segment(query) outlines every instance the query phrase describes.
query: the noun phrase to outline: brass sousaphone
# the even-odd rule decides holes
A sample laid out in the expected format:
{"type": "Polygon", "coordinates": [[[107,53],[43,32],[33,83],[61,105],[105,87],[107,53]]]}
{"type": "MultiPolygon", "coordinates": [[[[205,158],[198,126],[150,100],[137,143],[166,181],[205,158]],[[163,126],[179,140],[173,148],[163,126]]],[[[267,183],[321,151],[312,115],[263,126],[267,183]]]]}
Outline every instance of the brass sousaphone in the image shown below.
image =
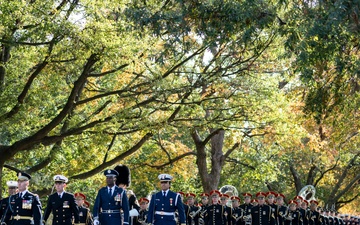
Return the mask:
{"type": "Polygon", "coordinates": [[[309,202],[312,200],[316,200],[315,198],[316,190],[314,186],[310,185],[308,185],[304,186],[299,192],[298,195],[302,197],[305,200],[309,202]]]}

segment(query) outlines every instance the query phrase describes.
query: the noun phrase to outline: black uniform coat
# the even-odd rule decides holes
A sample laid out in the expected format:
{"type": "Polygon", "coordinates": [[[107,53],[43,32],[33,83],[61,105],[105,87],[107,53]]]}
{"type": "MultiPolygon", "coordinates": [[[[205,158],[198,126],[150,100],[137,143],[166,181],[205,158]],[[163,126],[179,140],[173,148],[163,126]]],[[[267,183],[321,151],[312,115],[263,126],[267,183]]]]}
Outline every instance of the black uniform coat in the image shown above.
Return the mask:
{"type": "Polygon", "coordinates": [[[225,225],[226,221],[225,210],[223,206],[219,204],[215,204],[207,207],[206,212],[204,218],[205,225],[225,225]]]}
{"type": "Polygon", "coordinates": [[[236,208],[232,208],[232,225],[241,225],[241,221],[244,214],[244,213],[243,209],[239,207],[234,207],[236,208]]]}
{"type": "Polygon", "coordinates": [[[200,210],[199,212],[197,211],[201,208],[199,207],[194,205],[190,206],[188,205],[184,205],[185,214],[187,222],[188,225],[192,225],[193,224],[198,225],[198,222],[200,210]],[[197,212],[198,212],[195,216],[193,215],[197,212]],[[191,216],[192,215],[194,216],[191,216]]]}
{"type": "Polygon", "coordinates": [[[58,194],[58,193],[51,194],[48,198],[47,206],[44,214],[44,218],[45,222],[48,219],[51,212],[53,213],[53,219],[52,224],[55,225],[70,225],[72,224],[72,220],[73,216],[74,218],[75,223],[79,223],[79,211],[73,194],[65,192],[63,192],[61,199],[58,194]]]}
{"type": "Polygon", "coordinates": [[[42,225],[42,208],[41,203],[38,196],[26,190],[26,193],[20,198],[19,194],[17,194],[10,196],[9,204],[7,213],[4,221],[6,224],[17,225],[42,225]],[[28,218],[33,218],[31,219],[21,219],[25,217],[28,218]],[[11,223],[8,222],[11,220],[11,223]]]}
{"type": "Polygon", "coordinates": [[[321,225],[321,222],[320,213],[316,211],[309,210],[309,225],[321,225]]]}
{"type": "Polygon", "coordinates": [[[269,205],[267,205],[263,204],[265,205],[260,205],[254,206],[251,210],[252,225],[275,225],[275,218],[272,209],[269,205]]]}
{"type": "MultiPolygon", "coordinates": [[[[243,212],[245,216],[250,216],[251,214],[251,210],[253,206],[253,205],[249,203],[250,204],[243,203],[245,204],[241,204],[239,207],[244,210],[243,211],[243,212]]],[[[241,225],[245,225],[246,223],[246,221],[242,218],[239,220],[241,221],[241,225]]],[[[252,221],[248,220],[248,224],[252,223],[250,222],[252,221]]]]}
{"type": "Polygon", "coordinates": [[[80,206],[79,208],[78,206],[79,212],[79,223],[82,224],[89,225],[93,225],[93,221],[91,213],[89,209],[82,206],[80,206]]]}
{"type": "Polygon", "coordinates": [[[289,220],[285,219],[285,225],[302,225],[302,218],[301,214],[299,210],[294,210],[296,211],[289,211],[287,217],[291,217],[292,219],[293,220],[289,220]]]}
{"type": "Polygon", "coordinates": [[[5,197],[7,198],[3,198],[0,202],[0,220],[2,219],[3,215],[4,215],[6,210],[8,206],[9,201],[9,197],[5,197]]]}

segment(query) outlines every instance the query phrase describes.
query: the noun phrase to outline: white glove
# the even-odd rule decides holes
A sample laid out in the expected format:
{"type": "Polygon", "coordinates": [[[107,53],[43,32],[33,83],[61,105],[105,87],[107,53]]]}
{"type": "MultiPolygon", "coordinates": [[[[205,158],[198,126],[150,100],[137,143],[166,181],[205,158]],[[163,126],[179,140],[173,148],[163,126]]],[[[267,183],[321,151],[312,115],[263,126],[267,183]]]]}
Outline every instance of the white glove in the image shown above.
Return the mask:
{"type": "Polygon", "coordinates": [[[139,215],[138,211],[135,209],[133,209],[129,211],[129,215],[130,217],[134,217],[139,215]]]}
{"type": "Polygon", "coordinates": [[[99,225],[100,223],[98,219],[95,219],[94,221],[94,225],[99,225]]]}

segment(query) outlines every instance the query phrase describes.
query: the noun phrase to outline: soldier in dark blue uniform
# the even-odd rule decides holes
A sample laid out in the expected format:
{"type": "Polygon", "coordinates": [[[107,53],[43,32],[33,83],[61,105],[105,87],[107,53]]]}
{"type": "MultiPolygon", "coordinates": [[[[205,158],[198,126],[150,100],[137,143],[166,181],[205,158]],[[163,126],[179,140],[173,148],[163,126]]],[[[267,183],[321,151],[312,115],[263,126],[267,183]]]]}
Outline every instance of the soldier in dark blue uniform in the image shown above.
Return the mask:
{"type": "Polygon", "coordinates": [[[209,205],[209,194],[207,193],[201,193],[200,195],[201,199],[199,205],[201,208],[201,212],[200,210],[198,221],[199,225],[203,225],[204,223],[204,216],[206,212],[206,210],[209,205]]]}
{"type": "Polygon", "coordinates": [[[185,208],[185,212],[187,223],[189,225],[198,225],[198,221],[200,212],[201,211],[201,207],[195,205],[195,199],[196,195],[193,193],[187,193],[186,196],[187,201],[187,205],[183,208],[185,208]]]}
{"type": "Polygon", "coordinates": [[[68,180],[65,176],[61,175],[55,175],[54,178],[56,192],[50,195],[48,198],[47,206],[44,215],[44,222],[45,224],[51,213],[53,214],[53,218],[52,223],[54,225],[72,225],[74,219],[75,224],[79,224],[79,211],[75,199],[74,195],[65,191],[66,184],[68,180]]]}
{"type": "Polygon", "coordinates": [[[151,197],[148,215],[147,222],[156,225],[176,225],[175,212],[177,210],[179,217],[180,224],[185,225],[186,221],[183,203],[180,198],[180,194],[173,192],[169,189],[171,184],[172,179],[173,179],[171,175],[167,174],[160,174],[158,177],[160,181],[161,191],[155,194],[151,197]]]}
{"type": "Polygon", "coordinates": [[[28,191],[29,181],[31,180],[31,176],[23,171],[18,174],[18,194],[10,196],[9,200],[9,204],[4,222],[8,225],[11,219],[11,225],[42,225],[42,207],[38,195],[32,193],[28,191]]]}
{"type": "Polygon", "coordinates": [[[226,219],[225,225],[231,225],[232,223],[232,210],[230,206],[228,206],[228,202],[230,197],[229,195],[225,193],[226,194],[221,194],[220,197],[220,204],[223,205],[224,209],[224,212],[226,219]]]}
{"type": "Polygon", "coordinates": [[[93,223],[93,221],[91,213],[88,207],[85,207],[84,204],[86,200],[86,196],[82,193],[79,192],[74,194],[77,206],[78,206],[79,212],[79,225],[92,225],[93,223]]]}
{"type": "Polygon", "coordinates": [[[6,183],[8,187],[8,197],[4,198],[0,201],[0,218],[2,222],[4,220],[3,216],[5,213],[8,206],[9,201],[9,197],[12,195],[16,194],[17,192],[18,183],[15,181],[9,181],[6,183]]]}
{"type": "Polygon", "coordinates": [[[240,208],[240,203],[241,199],[240,198],[236,196],[233,196],[229,199],[231,199],[232,205],[232,225],[241,225],[241,218],[245,215],[243,210],[244,209],[240,208]]]}
{"type": "Polygon", "coordinates": [[[93,211],[94,221],[94,225],[99,225],[100,222],[103,225],[128,225],[129,221],[129,205],[127,195],[125,190],[115,185],[116,179],[118,172],[110,169],[103,172],[106,177],[107,187],[104,187],[99,190],[95,201],[93,211]],[[122,217],[120,209],[123,211],[123,219],[122,217]]]}
{"type": "Polygon", "coordinates": [[[273,214],[275,218],[275,225],[278,225],[278,205],[275,204],[274,201],[275,203],[275,198],[277,194],[277,193],[270,191],[266,193],[267,197],[266,195],[268,205],[271,207],[273,214]]]}
{"type": "Polygon", "coordinates": [[[320,214],[317,210],[318,202],[315,200],[311,200],[310,202],[309,219],[309,225],[321,225],[321,219],[320,214]]]}
{"type": "Polygon", "coordinates": [[[223,206],[220,204],[219,203],[219,198],[221,194],[218,190],[212,190],[209,195],[210,195],[211,201],[210,199],[211,203],[207,208],[206,211],[204,218],[205,225],[225,225],[226,221],[225,211],[223,206]]]}
{"type": "Polygon", "coordinates": [[[256,197],[258,201],[258,205],[254,206],[251,210],[251,213],[252,225],[275,225],[275,218],[272,210],[270,206],[265,204],[265,201],[266,193],[262,192],[258,192],[256,195],[256,197]]]}
{"type": "Polygon", "coordinates": [[[140,209],[138,218],[136,222],[137,225],[146,225],[146,221],[148,216],[148,205],[150,201],[146,198],[144,197],[139,199],[140,209]]]}
{"type": "Polygon", "coordinates": [[[278,221],[277,221],[279,225],[284,225],[284,220],[287,213],[288,209],[285,205],[284,207],[284,202],[285,196],[283,194],[279,193],[278,193],[276,197],[276,203],[278,207],[278,211],[276,212],[278,221]]]}
{"type": "Polygon", "coordinates": [[[244,193],[242,194],[244,201],[244,203],[240,205],[240,207],[243,211],[244,212],[244,216],[240,219],[241,223],[241,225],[250,225],[251,223],[251,208],[254,206],[251,204],[252,196],[250,193],[244,193]]]}
{"type": "Polygon", "coordinates": [[[302,218],[300,213],[298,209],[297,210],[297,205],[298,203],[294,200],[290,200],[290,201],[288,205],[289,209],[287,214],[285,218],[285,225],[302,225],[302,218]]]}

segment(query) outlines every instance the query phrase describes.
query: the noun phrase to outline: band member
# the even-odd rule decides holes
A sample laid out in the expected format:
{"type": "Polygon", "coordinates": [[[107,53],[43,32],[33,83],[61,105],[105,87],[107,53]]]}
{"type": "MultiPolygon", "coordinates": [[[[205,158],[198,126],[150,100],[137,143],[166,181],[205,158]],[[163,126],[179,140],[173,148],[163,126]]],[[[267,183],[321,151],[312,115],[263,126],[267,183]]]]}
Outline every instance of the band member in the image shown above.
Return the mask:
{"type": "Polygon", "coordinates": [[[236,196],[232,196],[231,198],[232,206],[232,225],[239,225],[241,224],[241,220],[245,214],[242,208],[240,208],[240,203],[241,199],[240,198],[236,196]]]}
{"type": "Polygon", "coordinates": [[[117,186],[122,188],[127,191],[127,195],[129,204],[129,217],[130,215],[129,221],[129,225],[131,225],[136,221],[139,214],[140,207],[136,197],[133,191],[131,190],[127,190],[128,187],[130,187],[131,181],[131,177],[130,170],[127,166],[123,165],[118,165],[113,169],[117,171],[119,175],[117,176],[116,183],[117,186]]]}
{"type": "Polygon", "coordinates": [[[212,190],[210,193],[211,203],[207,208],[205,213],[204,218],[205,225],[225,225],[226,223],[226,219],[224,207],[220,204],[219,203],[219,198],[221,194],[218,190],[212,190]]]}
{"type": "Polygon", "coordinates": [[[318,202],[314,200],[311,200],[310,202],[309,219],[309,225],[321,225],[322,221],[321,222],[320,214],[317,210],[318,202]]]}
{"type": "Polygon", "coordinates": [[[106,177],[107,187],[104,187],[99,190],[96,198],[93,210],[94,221],[94,225],[99,225],[100,222],[103,225],[122,225],[120,224],[128,225],[129,221],[129,205],[127,195],[125,190],[115,185],[117,175],[119,175],[117,171],[109,169],[103,172],[106,177]],[[120,210],[124,211],[122,217],[120,210]]]}
{"type": "Polygon", "coordinates": [[[199,214],[201,210],[201,207],[195,205],[195,199],[196,195],[193,193],[187,193],[186,196],[187,201],[187,205],[184,207],[186,216],[187,222],[188,225],[198,225],[199,214]]]}
{"type": "Polygon", "coordinates": [[[254,206],[251,203],[252,195],[249,193],[244,193],[242,194],[244,199],[244,204],[241,204],[240,207],[243,211],[245,216],[240,219],[241,223],[241,225],[250,225],[251,223],[251,218],[250,213],[251,215],[251,208],[254,206]]]}
{"type": "Polygon", "coordinates": [[[302,218],[300,213],[297,209],[297,202],[294,200],[290,200],[289,204],[288,205],[289,209],[287,214],[285,218],[285,225],[302,225],[302,218]]]}
{"type": "Polygon", "coordinates": [[[226,222],[225,225],[231,225],[232,219],[232,211],[231,207],[230,207],[227,205],[229,200],[229,195],[227,194],[221,194],[220,197],[220,203],[224,208],[224,214],[226,218],[226,222]]]}
{"type": "Polygon", "coordinates": [[[42,207],[38,195],[32,193],[28,191],[29,181],[31,180],[31,176],[24,172],[18,172],[18,194],[13,194],[15,195],[10,196],[9,201],[10,204],[6,210],[6,215],[3,223],[9,224],[10,219],[12,225],[42,225],[42,207]]]}
{"type": "Polygon", "coordinates": [[[185,216],[184,207],[179,194],[174,192],[170,190],[171,182],[173,178],[170,174],[161,174],[157,177],[159,178],[161,187],[161,191],[156,193],[151,197],[148,215],[147,220],[148,223],[152,223],[154,225],[176,225],[175,213],[177,209],[179,216],[179,220],[182,225],[186,225],[186,220],[185,216]]]}
{"type": "Polygon", "coordinates": [[[265,204],[265,201],[266,193],[262,192],[258,192],[256,195],[257,201],[258,199],[258,205],[254,206],[251,210],[252,225],[275,225],[275,219],[274,215],[270,206],[265,204]]]}
{"type": "Polygon", "coordinates": [[[284,219],[286,215],[288,210],[286,206],[284,206],[284,202],[285,196],[283,195],[284,194],[278,193],[276,197],[276,203],[278,207],[278,211],[276,212],[277,216],[278,222],[279,225],[284,225],[284,219]]]}
{"type": "Polygon", "coordinates": [[[206,212],[206,210],[209,205],[209,194],[207,193],[201,193],[200,195],[201,199],[199,204],[201,207],[201,212],[200,210],[198,221],[199,225],[203,225],[204,223],[204,216],[206,212]]]}
{"type": "Polygon", "coordinates": [[[297,203],[297,210],[300,212],[302,220],[303,225],[308,225],[307,222],[306,216],[306,212],[302,207],[301,209],[301,204],[302,204],[304,199],[300,196],[296,196],[295,198],[294,196],[294,199],[297,203]]]}
{"type": "Polygon", "coordinates": [[[273,215],[274,213],[275,221],[275,225],[278,225],[278,213],[277,215],[278,210],[278,206],[274,203],[276,195],[278,195],[274,192],[270,191],[271,192],[267,192],[267,197],[266,195],[268,205],[271,207],[272,211],[273,215]]]}
{"type": "Polygon", "coordinates": [[[3,216],[5,213],[8,206],[9,201],[9,197],[12,195],[16,194],[17,192],[18,185],[17,181],[7,181],[8,191],[8,197],[4,198],[0,201],[0,218],[2,223],[5,218],[5,215],[3,219],[3,216]]]}
{"type": "Polygon", "coordinates": [[[79,223],[83,225],[92,225],[93,223],[93,221],[91,213],[88,207],[85,207],[84,205],[86,198],[86,197],[83,193],[79,193],[79,192],[74,194],[79,211],[79,223]]]}
{"type": "Polygon", "coordinates": [[[53,213],[53,217],[52,224],[72,225],[72,220],[74,216],[75,223],[79,223],[79,211],[75,199],[74,195],[65,191],[66,184],[68,180],[65,176],[61,175],[55,175],[53,179],[54,179],[56,192],[52,194],[48,197],[47,206],[44,215],[44,222],[45,224],[51,213],[53,213]]]}
{"type": "Polygon", "coordinates": [[[137,225],[146,225],[146,222],[148,214],[148,209],[149,199],[145,198],[141,198],[139,199],[140,209],[138,219],[137,221],[137,225]]]}

